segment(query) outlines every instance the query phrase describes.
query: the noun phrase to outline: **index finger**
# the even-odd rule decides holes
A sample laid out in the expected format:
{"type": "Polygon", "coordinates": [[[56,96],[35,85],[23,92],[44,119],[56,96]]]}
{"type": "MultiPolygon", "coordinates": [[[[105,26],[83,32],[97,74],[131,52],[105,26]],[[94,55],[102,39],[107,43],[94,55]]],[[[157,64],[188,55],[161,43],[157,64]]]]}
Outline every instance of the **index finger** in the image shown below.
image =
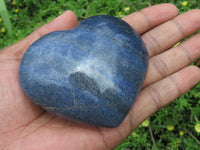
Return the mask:
{"type": "Polygon", "coordinates": [[[138,34],[142,34],[145,32],[146,32],[152,28],[165,22],[169,20],[170,20],[178,15],[178,10],[175,5],[169,4],[158,4],[160,5],[156,5],[146,8],[145,8],[137,12],[131,14],[123,18],[121,18],[125,21],[130,25],[136,30],[138,34]]]}

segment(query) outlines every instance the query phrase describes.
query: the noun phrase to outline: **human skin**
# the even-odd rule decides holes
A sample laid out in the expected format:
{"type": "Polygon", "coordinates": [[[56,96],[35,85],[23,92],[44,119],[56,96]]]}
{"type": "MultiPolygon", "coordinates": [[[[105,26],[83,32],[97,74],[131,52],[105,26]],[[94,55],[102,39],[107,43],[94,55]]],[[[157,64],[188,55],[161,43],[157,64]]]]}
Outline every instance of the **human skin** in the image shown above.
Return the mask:
{"type": "Polygon", "coordinates": [[[176,47],[173,47],[173,45],[190,35],[200,30],[200,10],[192,10],[181,15],[178,15],[178,10],[173,4],[162,4],[149,7],[124,17],[123,20],[130,24],[141,36],[148,50],[150,60],[147,73],[143,87],[130,111],[120,126],[113,128],[105,128],[92,126],[58,117],[42,109],[31,102],[23,92],[19,84],[18,73],[19,64],[24,53],[30,44],[42,36],[52,31],[72,29],[78,25],[76,15],[71,11],[67,11],[52,21],[40,27],[31,34],[22,40],[0,51],[0,150],[63,150],[67,149],[74,150],[109,150],[114,148],[118,145],[144,120],[149,116],[168,104],[186,92],[200,81],[200,69],[195,66],[187,66],[200,57],[200,34],[194,35],[176,47]]]}

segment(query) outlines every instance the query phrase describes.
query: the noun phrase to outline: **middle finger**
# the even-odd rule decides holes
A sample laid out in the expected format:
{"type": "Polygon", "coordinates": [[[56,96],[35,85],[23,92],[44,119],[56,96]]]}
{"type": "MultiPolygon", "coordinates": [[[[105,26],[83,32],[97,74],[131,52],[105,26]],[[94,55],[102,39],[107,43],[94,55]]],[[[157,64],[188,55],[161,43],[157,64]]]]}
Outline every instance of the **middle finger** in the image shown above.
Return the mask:
{"type": "Polygon", "coordinates": [[[192,10],[190,11],[185,13],[174,18],[174,19],[167,22],[147,32],[142,35],[142,38],[148,50],[149,56],[150,57],[151,57],[160,53],[168,49],[181,40],[192,34],[196,32],[200,29],[200,10],[192,10]]]}
{"type": "Polygon", "coordinates": [[[161,54],[151,57],[150,62],[149,60],[149,65],[145,81],[143,85],[144,87],[151,84],[156,82],[180,70],[190,64],[194,61],[200,57],[200,34],[197,34],[190,38],[185,41],[178,46],[175,47],[161,54]]]}

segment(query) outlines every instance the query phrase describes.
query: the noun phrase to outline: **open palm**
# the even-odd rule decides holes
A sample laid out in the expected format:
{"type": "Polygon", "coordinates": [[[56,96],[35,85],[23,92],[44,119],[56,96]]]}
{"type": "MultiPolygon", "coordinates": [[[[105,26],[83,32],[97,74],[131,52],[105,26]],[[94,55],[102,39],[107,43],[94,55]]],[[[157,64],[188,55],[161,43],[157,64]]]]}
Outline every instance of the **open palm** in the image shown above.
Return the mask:
{"type": "Polygon", "coordinates": [[[148,49],[150,60],[148,71],[142,90],[139,95],[127,116],[120,126],[116,128],[103,128],[88,125],[61,118],[49,113],[32,103],[24,94],[19,84],[18,77],[18,72],[19,64],[23,54],[30,44],[46,33],[58,30],[62,30],[71,29],[77,26],[77,18],[73,12],[68,11],[63,14],[49,23],[39,28],[24,39],[15,44],[3,49],[0,53],[0,149],[19,150],[57,150],[74,149],[101,150],[112,149],[122,142],[143,120],[184,93],[200,81],[200,72],[199,68],[192,66],[187,67],[191,62],[200,57],[200,35],[197,34],[188,39],[178,46],[172,48],[172,46],[189,35],[193,34],[200,29],[200,10],[193,10],[178,16],[178,12],[176,7],[170,4],[163,4],[146,8],[123,18],[127,22],[140,34],[148,49]]]}

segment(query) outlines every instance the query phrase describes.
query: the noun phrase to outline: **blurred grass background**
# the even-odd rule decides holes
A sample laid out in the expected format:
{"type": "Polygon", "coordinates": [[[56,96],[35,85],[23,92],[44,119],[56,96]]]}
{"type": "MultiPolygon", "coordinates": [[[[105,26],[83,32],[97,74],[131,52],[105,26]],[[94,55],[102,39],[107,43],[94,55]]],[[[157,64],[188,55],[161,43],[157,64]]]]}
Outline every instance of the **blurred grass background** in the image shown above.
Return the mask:
{"type": "MultiPolygon", "coordinates": [[[[190,0],[186,1],[180,0],[112,0],[43,0],[5,0],[8,12],[8,17],[5,16],[5,11],[0,11],[0,50],[7,46],[20,40],[25,37],[37,28],[53,19],[67,10],[71,10],[75,12],[79,20],[80,21],[90,16],[99,15],[112,15],[120,18],[131,13],[152,5],[163,3],[171,3],[177,6],[180,14],[192,9],[196,9],[200,7],[200,0],[190,0]],[[9,27],[8,19],[12,23],[9,27]]],[[[124,142],[115,149],[117,150],[126,150],[159,149],[180,150],[178,149],[189,150],[196,150],[200,149],[200,84],[199,84],[176,100],[147,119],[137,128],[136,128],[124,142]]],[[[0,10],[2,10],[2,3],[0,3],[0,10]]],[[[199,63],[196,60],[193,64],[199,63]]]]}

